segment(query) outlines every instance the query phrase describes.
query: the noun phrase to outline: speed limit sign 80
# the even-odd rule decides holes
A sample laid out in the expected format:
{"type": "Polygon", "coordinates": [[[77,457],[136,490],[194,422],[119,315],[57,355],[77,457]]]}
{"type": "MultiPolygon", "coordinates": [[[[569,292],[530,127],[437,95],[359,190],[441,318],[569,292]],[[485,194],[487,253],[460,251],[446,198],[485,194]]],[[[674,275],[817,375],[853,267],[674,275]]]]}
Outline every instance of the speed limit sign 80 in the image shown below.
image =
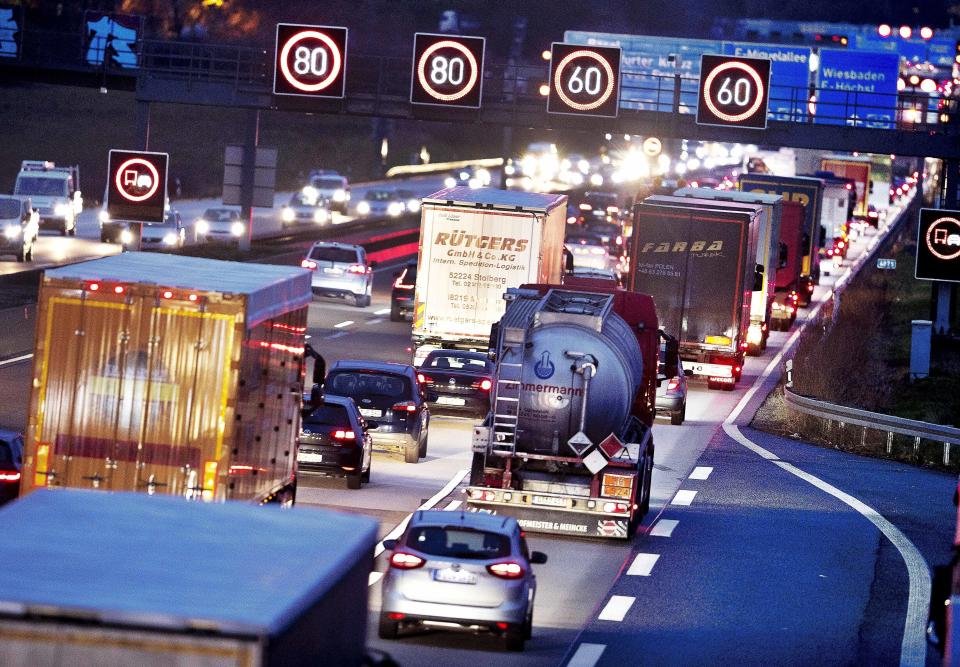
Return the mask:
{"type": "Polygon", "coordinates": [[[703,125],[737,126],[765,130],[767,123],[767,112],[771,63],[770,59],[742,58],[705,54],[701,56],[700,88],[698,98],[697,123],[703,125]]]}
{"type": "Polygon", "coordinates": [[[274,82],[274,95],[327,98],[344,98],[346,60],[347,28],[339,27],[277,23],[274,82]]]}
{"type": "Polygon", "coordinates": [[[587,46],[562,43],[553,43],[551,50],[551,62],[547,111],[553,113],[613,117],[617,116],[619,104],[621,49],[616,47],[587,46]]]}
{"type": "Polygon", "coordinates": [[[481,37],[416,33],[414,45],[413,70],[411,80],[411,103],[440,106],[478,108],[480,104],[483,78],[483,63],[485,39],[481,37]]]}

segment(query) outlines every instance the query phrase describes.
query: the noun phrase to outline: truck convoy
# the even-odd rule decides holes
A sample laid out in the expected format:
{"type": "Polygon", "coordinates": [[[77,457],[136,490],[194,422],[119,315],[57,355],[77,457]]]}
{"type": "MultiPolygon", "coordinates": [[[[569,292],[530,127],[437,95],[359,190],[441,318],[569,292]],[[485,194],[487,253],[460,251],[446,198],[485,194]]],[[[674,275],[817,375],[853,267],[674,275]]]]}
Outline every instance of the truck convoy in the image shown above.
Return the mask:
{"type": "Polygon", "coordinates": [[[707,379],[708,387],[732,389],[740,378],[747,342],[753,292],[758,291],[764,278],[756,262],[761,216],[758,207],[684,197],[653,196],[636,205],[628,286],[630,291],[652,295],[661,329],[678,339],[685,370],[707,379]]]}
{"type": "Polygon", "coordinates": [[[486,351],[491,326],[503,315],[505,306],[502,296],[505,290],[526,283],[559,283],[562,269],[567,196],[558,194],[543,194],[482,188],[452,187],[438,192],[422,200],[420,246],[415,293],[412,335],[415,365],[419,365],[432,350],[442,347],[486,351]]]}
{"type": "Polygon", "coordinates": [[[819,281],[820,272],[819,263],[819,251],[823,243],[823,233],[820,225],[824,184],[822,179],[809,177],[795,176],[787,177],[770,174],[747,173],[739,175],[738,184],[739,191],[780,195],[787,201],[794,201],[804,205],[804,221],[802,241],[803,250],[800,283],[798,287],[800,306],[809,305],[815,286],[819,281]]]}
{"type": "Polygon", "coordinates": [[[820,169],[825,172],[832,172],[835,177],[850,179],[854,182],[855,201],[853,215],[860,216],[867,216],[870,197],[872,189],[871,174],[871,157],[865,156],[826,155],[821,158],[820,169]]]}
{"type": "Polygon", "coordinates": [[[193,499],[292,503],[296,493],[295,461],[300,409],[307,310],[311,298],[310,273],[304,269],[145,253],[127,253],[46,271],[40,283],[32,390],[21,490],[22,496],[41,487],[74,487],[178,495],[193,499]]]}
{"type": "Polygon", "coordinates": [[[79,184],[79,166],[58,167],[52,162],[46,161],[24,160],[15,182],[14,194],[23,197],[30,197],[33,206],[38,209],[41,229],[50,229],[58,231],[63,235],[75,236],[77,219],[82,211],[83,202],[79,184]]]}
{"type": "Polygon", "coordinates": [[[185,499],[70,489],[35,493],[0,510],[4,532],[18,537],[0,541],[0,560],[9,565],[0,569],[0,664],[9,667],[72,667],[76,665],[250,667],[365,664],[369,573],[372,567],[377,525],[371,518],[326,511],[292,512],[271,511],[234,503],[212,505],[189,503],[185,499]]]}
{"type": "Polygon", "coordinates": [[[723,191],[706,188],[683,188],[674,192],[676,196],[691,197],[721,202],[728,202],[758,207],[761,214],[757,246],[756,264],[762,268],[763,279],[760,283],[760,289],[753,292],[751,298],[750,325],[746,335],[747,347],[746,353],[751,356],[756,356],[766,349],[769,334],[776,283],[776,276],[779,248],[782,211],[782,196],[759,193],[745,193],[737,191],[723,191]]]}
{"type": "Polygon", "coordinates": [[[657,378],[658,322],[651,297],[591,282],[589,287],[578,287],[573,279],[563,286],[531,285],[506,290],[507,310],[493,329],[489,344],[496,363],[490,417],[474,430],[472,469],[467,494],[467,508],[515,517],[526,531],[626,539],[633,534],[649,507],[654,448],[651,434],[657,378]]]}

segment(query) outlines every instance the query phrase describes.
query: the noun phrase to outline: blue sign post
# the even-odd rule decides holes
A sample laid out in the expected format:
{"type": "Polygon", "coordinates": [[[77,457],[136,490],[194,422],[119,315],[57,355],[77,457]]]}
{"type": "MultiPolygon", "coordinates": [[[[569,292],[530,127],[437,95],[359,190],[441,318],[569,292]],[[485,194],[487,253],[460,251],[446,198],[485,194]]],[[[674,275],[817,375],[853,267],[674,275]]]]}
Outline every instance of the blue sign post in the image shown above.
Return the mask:
{"type": "Polygon", "coordinates": [[[810,48],[765,44],[754,44],[742,42],[723,42],[723,54],[739,57],[767,59],[771,60],[770,92],[768,104],[768,118],[772,120],[785,121],[804,122],[807,117],[808,90],[810,78],[810,60],[811,52],[810,48]]]}
{"type": "Polygon", "coordinates": [[[897,87],[900,57],[897,53],[884,53],[834,49],[821,49],[819,53],[818,92],[815,122],[819,124],[842,125],[880,129],[895,129],[897,122],[897,87]]]}

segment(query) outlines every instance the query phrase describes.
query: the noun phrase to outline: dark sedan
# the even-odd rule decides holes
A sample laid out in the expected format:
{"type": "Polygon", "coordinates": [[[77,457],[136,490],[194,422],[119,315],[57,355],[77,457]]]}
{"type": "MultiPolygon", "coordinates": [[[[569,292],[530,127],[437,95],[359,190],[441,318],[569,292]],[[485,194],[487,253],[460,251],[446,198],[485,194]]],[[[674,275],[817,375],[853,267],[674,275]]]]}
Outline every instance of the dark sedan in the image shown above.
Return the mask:
{"type": "Polygon", "coordinates": [[[374,447],[379,451],[402,454],[406,463],[416,463],[427,454],[427,436],[430,414],[426,400],[432,397],[429,392],[422,391],[413,367],[409,365],[373,361],[341,360],[336,363],[328,373],[324,386],[325,396],[333,395],[350,397],[356,402],[361,414],[372,421],[368,425],[374,447]]]}
{"type": "Polygon", "coordinates": [[[303,472],[313,472],[334,476],[346,477],[348,488],[359,489],[362,482],[369,482],[372,453],[372,440],[368,432],[367,425],[352,398],[328,395],[323,398],[319,405],[304,410],[297,450],[298,471],[303,472]]]}
{"type": "Polygon", "coordinates": [[[0,505],[10,501],[18,497],[20,488],[23,452],[23,440],[20,434],[9,431],[0,431],[0,505]]]}
{"type": "Polygon", "coordinates": [[[430,403],[431,413],[447,412],[457,414],[467,414],[481,418],[485,417],[490,408],[490,396],[493,380],[494,366],[485,353],[440,349],[430,352],[418,370],[418,380],[424,387],[432,390],[436,399],[430,403]]]}

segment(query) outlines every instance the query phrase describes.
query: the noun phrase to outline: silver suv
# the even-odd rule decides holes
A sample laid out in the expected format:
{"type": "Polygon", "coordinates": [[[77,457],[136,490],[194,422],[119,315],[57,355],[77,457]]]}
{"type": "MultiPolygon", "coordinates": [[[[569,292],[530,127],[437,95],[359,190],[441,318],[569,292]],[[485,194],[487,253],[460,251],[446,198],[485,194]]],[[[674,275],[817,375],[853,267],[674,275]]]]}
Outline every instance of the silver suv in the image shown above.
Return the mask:
{"type": "Polygon", "coordinates": [[[365,307],[370,305],[372,292],[373,272],[376,262],[368,262],[365,250],[362,246],[332,242],[316,242],[300,265],[312,271],[312,290],[315,295],[333,297],[352,297],[357,307],[365,307]]]}
{"type": "Polygon", "coordinates": [[[446,628],[453,624],[468,628],[484,628],[501,635],[508,650],[522,651],[525,640],[531,638],[536,581],[531,565],[546,563],[548,557],[539,551],[530,552],[516,519],[482,513],[431,510],[414,513],[403,535],[397,540],[384,540],[384,548],[392,550],[387,571],[383,579],[379,634],[382,639],[395,639],[403,628],[421,626],[446,628]]]}

